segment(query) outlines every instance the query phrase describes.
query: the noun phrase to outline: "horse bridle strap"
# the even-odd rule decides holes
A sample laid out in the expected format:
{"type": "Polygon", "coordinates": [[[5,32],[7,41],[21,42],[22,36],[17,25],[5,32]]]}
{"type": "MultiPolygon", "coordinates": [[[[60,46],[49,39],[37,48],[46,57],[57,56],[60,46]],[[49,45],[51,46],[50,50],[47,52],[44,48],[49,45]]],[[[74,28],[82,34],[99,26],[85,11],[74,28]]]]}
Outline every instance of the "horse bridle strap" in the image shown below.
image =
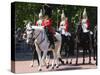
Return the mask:
{"type": "Polygon", "coordinates": [[[45,39],[45,38],[42,40],[41,41],[39,44],[40,45],[45,39]]]}
{"type": "Polygon", "coordinates": [[[35,39],[38,39],[36,38],[40,35],[41,31],[40,31],[38,35],[36,37],[35,39]]]}
{"type": "Polygon", "coordinates": [[[42,50],[39,45],[41,45],[36,42],[37,45],[40,50],[42,51],[42,50]]]}

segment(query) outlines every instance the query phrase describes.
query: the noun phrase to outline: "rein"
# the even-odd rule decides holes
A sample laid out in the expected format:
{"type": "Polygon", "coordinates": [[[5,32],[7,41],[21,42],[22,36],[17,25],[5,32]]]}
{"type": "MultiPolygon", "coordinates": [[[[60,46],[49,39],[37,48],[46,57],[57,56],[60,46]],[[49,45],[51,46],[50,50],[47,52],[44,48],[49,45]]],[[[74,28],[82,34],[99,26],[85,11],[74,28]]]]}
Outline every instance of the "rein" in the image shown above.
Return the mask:
{"type": "MultiPolygon", "coordinates": [[[[38,39],[36,38],[40,35],[41,31],[40,31],[38,35],[36,37],[35,39],[38,39]]],[[[34,34],[35,34],[35,33],[34,32],[34,34]]],[[[32,36],[33,36],[33,35],[32,34],[32,36]]]]}

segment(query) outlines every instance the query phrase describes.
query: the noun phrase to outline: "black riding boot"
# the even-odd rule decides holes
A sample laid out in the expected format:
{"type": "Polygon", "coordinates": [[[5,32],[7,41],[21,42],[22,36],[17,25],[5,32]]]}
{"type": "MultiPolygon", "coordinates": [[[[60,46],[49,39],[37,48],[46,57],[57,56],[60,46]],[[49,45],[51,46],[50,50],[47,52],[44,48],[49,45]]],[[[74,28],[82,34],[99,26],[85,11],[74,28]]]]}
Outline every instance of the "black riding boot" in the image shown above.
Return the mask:
{"type": "Polygon", "coordinates": [[[50,46],[54,49],[55,48],[54,39],[52,34],[51,33],[49,38],[50,42],[50,46]]]}
{"type": "Polygon", "coordinates": [[[54,41],[54,37],[52,33],[50,32],[49,32],[48,28],[45,28],[45,29],[47,36],[47,37],[50,42],[49,48],[50,47],[52,47],[54,50],[55,46],[54,41]]]}

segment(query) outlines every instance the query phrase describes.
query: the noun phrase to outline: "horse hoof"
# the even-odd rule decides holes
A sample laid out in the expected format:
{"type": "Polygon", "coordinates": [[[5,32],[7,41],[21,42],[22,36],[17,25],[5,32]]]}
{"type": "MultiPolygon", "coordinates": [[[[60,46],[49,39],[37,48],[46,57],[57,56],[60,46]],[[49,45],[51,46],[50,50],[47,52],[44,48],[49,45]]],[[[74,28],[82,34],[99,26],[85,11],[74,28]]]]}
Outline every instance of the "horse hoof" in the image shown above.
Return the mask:
{"type": "Polygon", "coordinates": [[[69,63],[72,64],[72,62],[69,63]]]}
{"type": "Polygon", "coordinates": [[[59,68],[59,64],[58,66],[55,67],[58,68],[59,68]]]}
{"type": "Polygon", "coordinates": [[[38,69],[38,71],[42,71],[42,69],[38,69]]]}
{"type": "Polygon", "coordinates": [[[68,61],[66,61],[66,64],[68,64],[68,61]]]}
{"type": "Polygon", "coordinates": [[[48,70],[49,66],[49,65],[47,65],[46,67],[48,70]]]}
{"type": "Polygon", "coordinates": [[[85,62],[83,60],[83,64],[85,64],[85,62]]]}
{"type": "Polygon", "coordinates": [[[96,58],[93,59],[96,60],[96,58]]]}
{"type": "Polygon", "coordinates": [[[30,66],[33,67],[33,65],[30,66]]]}
{"type": "Polygon", "coordinates": [[[76,66],[78,64],[77,60],[76,62],[76,66]]]}
{"type": "Polygon", "coordinates": [[[59,61],[64,65],[64,61],[60,58],[59,57],[59,61]]]}
{"type": "Polygon", "coordinates": [[[54,67],[51,68],[54,69],[54,67]]]}
{"type": "Polygon", "coordinates": [[[89,61],[89,64],[91,64],[91,61],[89,61]]]}
{"type": "Polygon", "coordinates": [[[64,65],[64,61],[62,61],[63,66],[64,65]]]}
{"type": "Polygon", "coordinates": [[[31,64],[30,67],[33,67],[33,64],[31,64]]]}

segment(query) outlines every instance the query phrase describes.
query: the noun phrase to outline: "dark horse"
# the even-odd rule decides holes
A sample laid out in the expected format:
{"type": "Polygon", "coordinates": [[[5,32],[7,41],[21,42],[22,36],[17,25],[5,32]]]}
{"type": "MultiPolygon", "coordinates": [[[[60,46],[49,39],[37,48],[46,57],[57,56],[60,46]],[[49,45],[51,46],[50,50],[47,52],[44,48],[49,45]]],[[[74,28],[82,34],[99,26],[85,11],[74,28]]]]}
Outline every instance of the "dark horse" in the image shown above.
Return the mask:
{"type": "Polygon", "coordinates": [[[79,50],[80,49],[84,50],[83,51],[83,64],[85,64],[85,56],[87,53],[88,50],[89,54],[89,63],[91,63],[91,58],[92,44],[92,37],[90,33],[91,32],[84,33],[82,29],[81,25],[78,25],[77,31],[76,34],[76,52],[77,50],[76,57],[76,64],[78,64],[79,50]]]}
{"type": "Polygon", "coordinates": [[[95,26],[94,29],[93,42],[93,51],[94,55],[93,53],[94,57],[93,56],[94,60],[96,60],[96,66],[97,64],[97,26],[95,26]]]}
{"type": "MultiPolygon", "coordinates": [[[[74,55],[74,37],[72,33],[71,36],[67,35],[69,36],[62,35],[62,42],[61,51],[61,55],[65,57],[66,59],[66,64],[68,64],[68,59],[69,57],[74,55]]],[[[72,58],[71,61],[69,62],[71,65],[72,61],[72,58]]]]}

